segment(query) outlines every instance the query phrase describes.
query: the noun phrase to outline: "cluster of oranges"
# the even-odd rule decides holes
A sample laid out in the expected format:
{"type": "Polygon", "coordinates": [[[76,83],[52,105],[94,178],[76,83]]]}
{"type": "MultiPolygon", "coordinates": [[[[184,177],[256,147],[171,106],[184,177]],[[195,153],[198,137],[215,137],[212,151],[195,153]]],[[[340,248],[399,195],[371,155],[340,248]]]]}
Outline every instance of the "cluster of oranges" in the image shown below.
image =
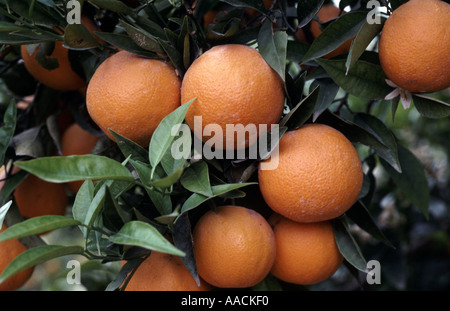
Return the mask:
{"type": "MultiPolygon", "coordinates": [[[[363,170],[357,151],[344,135],[335,129],[323,124],[308,124],[284,134],[279,143],[279,152],[273,155],[279,163],[275,170],[258,170],[259,188],[265,201],[274,212],[267,220],[254,209],[230,205],[218,207],[206,213],[196,222],[193,232],[194,251],[200,282],[200,287],[178,257],[154,252],[139,266],[127,286],[126,290],[208,290],[212,288],[244,288],[253,286],[260,282],[270,273],[282,281],[304,285],[318,283],[330,277],[344,261],[336,243],[331,222],[347,211],[356,201],[362,186],[363,170]]],[[[244,45],[230,44],[216,46],[206,51],[192,63],[182,79],[172,65],[160,59],[147,59],[125,51],[114,53],[99,66],[88,83],[71,69],[67,49],[57,42],[51,56],[58,60],[59,68],[50,71],[42,68],[36,60],[37,49],[32,54],[22,45],[22,57],[29,72],[43,84],[59,90],[77,90],[87,86],[86,105],[91,119],[113,140],[110,129],[142,146],[148,146],[154,131],[164,117],[181,105],[195,98],[186,115],[186,122],[205,143],[209,143],[209,136],[194,126],[194,116],[202,116],[203,125],[218,124],[226,134],[226,124],[259,125],[276,124],[281,120],[285,101],[283,81],[255,49],[244,45]]],[[[433,92],[450,86],[448,46],[450,46],[449,25],[450,5],[438,0],[411,0],[393,13],[384,26],[379,47],[381,65],[389,78],[399,86],[412,92],[433,92]],[[417,24],[421,24],[419,34],[417,24]],[[423,49],[426,44],[432,47],[423,49]]],[[[44,214],[64,214],[67,203],[65,186],[45,182],[30,174],[15,190],[14,197],[23,217],[33,217],[44,214]]],[[[89,154],[99,138],[83,130],[77,123],[64,130],[62,138],[62,155],[89,154]]],[[[19,241],[14,240],[0,246],[0,273],[10,260],[2,253],[17,255],[25,250],[19,241]]],[[[28,270],[1,285],[0,289],[17,289],[28,279],[33,270],[28,270]]],[[[341,14],[340,10],[331,5],[325,5],[318,14],[319,21],[325,22],[341,14]]],[[[349,51],[349,41],[325,57],[331,57],[349,51]]],[[[310,28],[313,37],[320,35],[321,30],[317,21],[311,21],[310,28]]],[[[295,35],[296,40],[305,40],[305,34],[299,30],[295,35]]],[[[78,190],[80,183],[67,185],[75,194],[78,190]]],[[[245,141],[242,147],[248,147],[251,142],[245,141]]]]}
{"type": "MultiPolygon", "coordinates": [[[[182,266],[182,262],[172,256],[154,252],[140,265],[127,285],[127,290],[178,290],[205,289],[211,286],[222,288],[242,288],[253,286],[261,281],[271,272],[280,279],[298,284],[313,284],[324,280],[336,271],[343,259],[336,245],[330,220],[343,214],[356,200],[362,185],[363,172],[360,159],[352,145],[340,132],[326,125],[313,124],[285,134],[280,142],[278,169],[259,172],[260,189],[266,201],[275,212],[269,221],[255,210],[239,206],[220,206],[202,216],[196,224],[193,233],[195,259],[202,286],[198,287],[188,270],[182,266]],[[176,278],[169,278],[176,270],[184,282],[174,285],[176,278]],[[166,281],[154,282],[150,280],[162,278],[166,281]]],[[[218,124],[226,134],[226,124],[276,124],[281,120],[285,97],[281,79],[256,50],[244,45],[229,44],[212,47],[194,61],[180,82],[173,68],[163,61],[143,58],[122,50],[101,64],[91,79],[87,89],[87,105],[90,115],[105,132],[110,128],[144,146],[148,145],[154,129],[163,117],[178,106],[195,98],[186,115],[186,122],[206,144],[210,138],[197,130],[193,123],[194,116],[201,116],[204,124],[218,124]]],[[[224,144],[215,147],[224,148],[224,144]]]]}

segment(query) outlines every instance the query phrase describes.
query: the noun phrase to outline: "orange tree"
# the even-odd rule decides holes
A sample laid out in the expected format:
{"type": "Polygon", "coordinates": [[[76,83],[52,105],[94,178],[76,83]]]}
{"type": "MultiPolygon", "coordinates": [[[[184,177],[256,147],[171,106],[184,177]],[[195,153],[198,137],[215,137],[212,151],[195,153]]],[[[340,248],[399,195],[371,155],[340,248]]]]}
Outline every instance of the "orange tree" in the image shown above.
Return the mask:
{"type": "MultiPolygon", "coordinates": [[[[81,271],[96,261],[107,271],[110,262],[118,263],[121,268],[98,287],[89,287],[89,276],[83,274],[82,281],[88,289],[121,290],[151,251],[178,256],[195,281],[199,284],[192,234],[194,227],[203,214],[220,205],[243,205],[268,219],[273,213],[258,188],[258,165],[268,159],[285,133],[311,123],[325,124],[339,131],[353,144],[360,158],[364,175],[357,198],[335,218],[330,219],[336,244],[344,260],[340,274],[314,285],[297,285],[281,280],[270,273],[252,289],[336,289],[378,288],[421,288],[413,282],[424,273],[418,265],[406,271],[407,262],[431,265],[441,273],[448,273],[448,263],[437,260],[448,253],[449,237],[445,230],[448,201],[448,176],[434,167],[436,157],[446,158],[448,147],[448,86],[449,68],[448,38],[449,4],[438,0],[411,0],[413,11],[436,4],[441,8],[436,15],[419,14],[393,23],[406,1],[386,0],[377,2],[381,13],[374,15],[374,2],[362,0],[329,1],[319,0],[288,0],[262,1],[216,0],[56,1],[13,0],[0,2],[0,55],[1,99],[0,158],[4,173],[0,195],[0,221],[9,227],[0,234],[0,241],[18,239],[28,247],[2,270],[0,281],[49,260],[78,254],[87,260],[81,271]],[[282,83],[285,100],[281,116],[275,115],[279,128],[269,146],[253,156],[249,152],[240,157],[231,151],[225,158],[192,156],[195,143],[194,131],[184,125],[188,109],[202,99],[190,98],[162,119],[147,142],[133,142],[127,135],[107,129],[103,132],[90,116],[86,103],[86,85],[72,90],[52,88],[47,82],[53,70],[58,70],[57,83],[65,79],[60,69],[69,64],[68,72],[88,84],[101,63],[121,50],[144,59],[155,59],[173,68],[181,82],[194,61],[213,47],[228,44],[248,45],[259,53],[282,83]],[[70,198],[66,214],[25,218],[18,210],[13,193],[29,174],[52,183],[84,182],[77,193],[67,192],[70,198]],[[90,154],[63,156],[60,145],[67,118],[99,139],[90,154]],[[423,93],[401,88],[388,79],[396,73],[409,80],[434,74],[441,79],[436,93],[423,93]],[[73,245],[47,240],[42,234],[67,228],[75,229],[83,237],[73,245]],[[387,279],[380,285],[367,285],[366,278],[370,258],[378,260],[387,279]],[[426,50],[419,52],[413,33],[416,21],[424,27],[432,22],[433,35],[419,34],[428,38],[426,50]],[[317,13],[325,5],[335,5],[346,13],[322,22],[317,13]],[[391,19],[394,26],[389,26],[390,38],[386,40],[386,54],[380,64],[378,46],[385,23],[391,19]],[[410,256],[417,250],[441,249],[431,262],[410,256]],[[39,75],[28,71],[22,60],[24,51],[34,56],[34,66],[40,66],[39,75]],[[97,26],[67,22],[78,13],[97,26]],[[352,43],[349,50],[330,58],[330,54],[350,39],[352,43]],[[400,67],[410,59],[418,67],[415,73],[400,67]],[[418,229],[417,224],[434,228],[428,236],[418,229]],[[65,48],[63,63],[52,52],[65,48]],[[311,23],[320,25],[321,33],[313,36],[311,23]],[[424,141],[433,147],[429,153],[418,143],[424,141]],[[421,241],[432,242],[433,248],[424,247],[421,241]],[[203,21],[212,11],[214,21],[203,21]],[[189,156],[176,157],[173,149],[189,156]],[[297,35],[300,28],[303,33],[302,40],[297,35]]],[[[246,89],[252,90],[253,82],[243,79],[240,86],[232,68],[215,72],[208,72],[205,82],[199,74],[194,82],[218,91],[220,104],[237,88],[243,105],[235,108],[245,115],[246,89]]],[[[126,116],[140,115],[133,100],[144,96],[148,81],[140,81],[138,73],[127,76],[140,84],[139,94],[133,94],[129,79],[121,80],[118,66],[111,78],[125,94],[110,97],[119,103],[105,110],[105,115],[120,106],[125,120],[119,121],[126,128],[126,116]]],[[[219,121],[232,120],[232,111],[222,111],[211,102],[219,121]]],[[[259,99],[249,107],[252,117],[268,109],[258,109],[259,99]]],[[[297,163],[285,174],[289,177],[303,168],[297,163]]],[[[334,163],[321,163],[318,156],[320,169],[334,168],[334,163]]],[[[285,180],[290,192],[296,195],[295,186],[285,180]]],[[[94,95],[101,104],[102,87],[94,95]]],[[[242,58],[242,68],[253,69],[242,58]]],[[[108,77],[102,77],[102,83],[108,84],[108,77]]],[[[324,185],[328,182],[314,175],[324,185]]]]}

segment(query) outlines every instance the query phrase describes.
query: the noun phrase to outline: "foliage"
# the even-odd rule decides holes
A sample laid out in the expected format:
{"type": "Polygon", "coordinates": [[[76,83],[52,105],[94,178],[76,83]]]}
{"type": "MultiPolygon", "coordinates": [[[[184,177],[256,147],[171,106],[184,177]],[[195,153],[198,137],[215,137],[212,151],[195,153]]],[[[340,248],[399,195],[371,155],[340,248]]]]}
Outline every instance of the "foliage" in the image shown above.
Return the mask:
{"type": "MultiPolygon", "coordinates": [[[[261,1],[210,0],[188,1],[149,1],[89,0],[81,1],[83,14],[99,23],[101,31],[95,33],[103,42],[93,37],[83,25],[68,24],[66,18],[71,8],[66,6],[67,1],[1,0],[0,5],[0,50],[1,97],[0,157],[4,165],[12,162],[23,170],[18,175],[8,172],[1,193],[0,223],[5,219],[12,224],[0,237],[0,241],[12,238],[24,238],[30,249],[15,259],[0,277],[0,281],[27,267],[69,255],[82,255],[88,262],[100,262],[105,266],[125,260],[134,263],[151,249],[181,256],[186,267],[197,278],[192,250],[191,227],[204,212],[218,204],[248,202],[265,215],[268,211],[264,205],[254,206],[260,197],[255,193],[257,160],[175,159],[170,150],[179,146],[181,139],[193,148],[193,139],[171,135],[171,128],[182,125],[189,103],[183,105],[163,120],[152,138],[149,148],[144,148],[114,132],[117,144],[103,136],[92,155],[57,157],[60,135],[56,120],[65,108],[69,108],[76,121],[95,134],[101,133],[87,114],[83,96],[78,92],[59,92],[38,84],[26,71],[20,60],[20,44],[48,44],[61,39],[68,48],[73,68],[88,80],[104,59],[112,52],[122,49],[146,57],[165,59],[173,64],[181,78],[194,60],[206,49],[219,44],[235,43],[253,45],[285,82],[287,97],[285,113],[280,125],[291,131],[307,122],[324,123],[338,129],[358,147],[365,169],[364,185],[357,202],[345,215],[335,221],[335,232],[338,245],[346,260],[346,271],[338,271],[334,278],[310,289],[355,289],[367,286],[361,276],[367,273],[367,258],[379,259],[389,280],[379,287],[424,289],[414,279],[426,273],[424,268],[407,279],[406,264],[397,269],[397,265],[406,261],[431,265],[422,249],[435,246],[440,257],[449,244],[448,229],[448,167],[441,168],[445,173],[435,171],[436,156],[447,162],[448,140],[449,93],[412,94],[414,106],[406,110],[399,107],[400,95],[386,101],[385,97],[393,91],[379,63],[376,44],[386,16],[381,18],[381,24],[368,24],[366,17],[370,10],[364,0],[340,1],[341,8],[347,7],[349,12],[330,22],[319,37],[306,43],[294,40],[293,36],[298,26],[307,26],[324,1],[301,1],[279,0],[266,9],[261,1]],[[48,181],[61,183],[77,180],[86,180],[73,199],[67,216],[45,216],[23,220],[10,196],[24,177],[26,171],[48,181]],[[39,233],[69,228],[79,230],[81,238],[69,245],[45,241],[39,233]],[[349,53],[328,60],[322,57],[347,40],[355,37],[349,53]],[[203,16],[213,10],[220,10],[214,24],[203,25],[203,16]],[[30,95],[34,96],[26,109],[18,109],[17,103],[30,95]],[[419,245],[422,239],[433,242],[431,246],[419,245]],[[428,228],[433,234],[425,235],[420,226],[428,228]],[[55,26],[65,30],[63,35],[55,32],[55,26]],[[166,241],[167,234],[172,237],[173,243],[166,241]]],[[[91,287],[117,291],[131,268],[125,265],[119,273],[105,274],[104,285],[91,287]]],[[[269,277],[253,289],[298,288],[269,277]]],[[[399,1],[392,1],[388,13],[397,6],[399,1]]],[[[436,258],[440,265],[449,272],[448,265],[436,258]]],[[[85,269],[102,269],[92,264],[85,269]]],[[[448,286],[448,274],[441,286],[448,286]]]]}

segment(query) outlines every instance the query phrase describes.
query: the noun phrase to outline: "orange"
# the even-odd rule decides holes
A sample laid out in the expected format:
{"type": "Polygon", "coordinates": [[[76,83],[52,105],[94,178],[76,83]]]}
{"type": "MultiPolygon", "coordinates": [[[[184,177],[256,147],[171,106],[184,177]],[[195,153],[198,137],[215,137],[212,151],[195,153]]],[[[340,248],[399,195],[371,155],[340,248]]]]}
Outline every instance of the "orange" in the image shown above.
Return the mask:
{"type": "Polygon", "coordinates": [[[284,105],[284,93],[282,79],[266,62],[256,49],[243,45],[233,44],[214,46],[205,52],[191,64],[186,73],[182,82],[181,99],[183,104],[195,98],[186,115],[186,122],[195,133],[197,137],[201,137],[203,141],[212,144],[209,140],[215,140],[217,149],[239,149],[249,146],[261,132],[260,125],[270,129],[270,124],[278,124],[284,105]],[[213,139],[204,127],[214,125],[219,133],[214,132],[213,139]],[[245,132],[243,128],[253,124],[255,130],[252,135],[246,135],[252,131],[245,132]],[[194,126],[194,116],[200,116],[202,124],[194,126]],[[232,126],[236,130],[226,135],[226,128],[227,124],[232,126]],[[245,139],[237,140],[238,135],[245,135],[245,139]]]}
{"type": "MultiPolygon", "coordinates": [[[[17,239],[12,239],[0,242],[0,276],[4,270],[12,260],[22,253],[27,250],[26,246],[17,239]]],[[[15,274],[4,281],[0,285],[0,291],[13,291],[18,289],[22,287],[30,278],[34,270],[34,267],[30,267],[15,274]]],[[[7,227],[4,223],[1,228],[0,233],[6,230],[7,227]]]]}
{"type": "Polygon", "coordinates": [[[22,216],[26,218],[30,218],[45,215],[64,215],[66,210],[67,202],[67,197],[64,185],[60,183],[53,183],[45,181],[30,173],[16,188],[14,192],[14,197],[19,210],[22,216]]]}
{"type": "MultiPolygon", "coordinates": [[[[317,17],[321,23],[326,23],[340,16],[341,10],[337,7],[332,4],[327,4],[322,7],[317,13],[317,17]]],[[[346,41],[341,45],[331,52],[325,55],[324,58],[331,58],[335,56],[349,52],[353,38],[346,41]]],[[[310,23],[310,30],[314,38],[317,38],[322,32],[319,22],[313,19],[310,23]]],[[[298,29],[294,35],[295,39],[301,42],[306,42],[306,36],[303,29],[298,29]]]]}
{"type": "Polygon", "coordinates": [[[49,58],[57,58],[59,67],[52,70],[48,70],[40,65],[35,58],[38,52],[39,47],[30,55],[27,50],[25,45],[21,45],[21,52],[25,67],[36,80],[47,86],[58,90],[67,91],[80,89],[85,85],[86,81],[72,69],[68,54],[69,49],[63,47],[63,41],[55,41],[55,47],[49,58]]]}
{"type": "MultiPolygon", "coordinates": [[[[41,83],[47,86],[58,90],[67,91],[78,90],[86,85],[85,79],[76,73],[72,68],[69,58],[69,50],[63,46],[63,41],[56,41],[54,49],[50,56],[47,58],[56,58],[58,62],[58,67],[52,70],[48,70],[40,65],[35,58],[38,52],[39,47],[30,55],[27,50],[25,45],[21,45],[21,53],[24,64],[27,69],[32,76],[41,83]]],[[[98,41],[103,42],[92,32],[101,30],[93,21],[82,15],[81,21],[94,36],[98,41]]],[[[59,33],[62,31],[55,30],[59,33]]]]}
{"type": "Polygon", "coordinates": [[[331,222],[329,221],[310,223],[299,223],[288,219],[278,214],[274,214],[269,219],[269,223],[272,225],[276,242],[276,256],[274,264],[271,270],[272,274],[279,279],[286,282],[301,285],[309,285],[318,283],[327,279],[333,275],[341,265],[343,261],[343,257],[337,246],[331,222]]]}
{"type": "Polygon", "coordinates": [[[255,211],[244,207],[228,205],[217,207],[215,211],[209,211],[200,218],[195,226],[193,231],[194,251],[199,275],[208,283],[214,286],[222,288],[244,288],[254,286],[265,278],[269,273],[275,258],[275,241],[273,231],[265,219],[255,211]]]}
{"type": "Polygon", "coordinates": [[[386,21],[383,28],[379,44],[379,54],[381,65],[388,78],[401,88],[411,92],[435,92],[450,87],[450,4],[437,0],[411,0],[397,8],[386,21]]]}
{"type": "MultiPolygon", "coordinates": [[[[73,123],[64,132],[62,136],[61,142],[62,156],[77,155],[82,155],[91,153],[97,142],[99,138],[87,131],[80,127],[77,123],[73,123]]],[[[76,194],[84,181],[75,181],[67,183],[67,185],[72,192],[76,194]]]]}
{"type": "Polygon", "coordinates": [[[316,222],[330,219],[340,216],[354,204],[362,187],[363,173],[361,161],[357,152],[350,141],[341,133],[332,127],[321,124],[307,124],[298,129],[285,133],[280,141],[278,154],[273,154],[271,160],[278,164],[275,169],[261,169],[261,163],[258,172],[259,184],[263,197],[272,210],[292,220],[300,222],[316,222]]]}
{"type": "Polygon", "coordinates": [[[180,257],[155,251],[152,251],[149,257],[146,258],[138,267],[125,288],[125,291],[210,291],[210,285],[200,279],[200,287],[199,287],[190,273],[181,260],[180,257]]]}
{"type": "Polygon", "coordinates": [[[161,120],[180,105],[180,92],[181,82],[172,66],[162,60],[144,58],[125,51],[120,51],[107,59],[97,68],[88,85],[86,97],[86,102],[89,115],[106,134],[109,138],[114,139],[109,129],[143,146],[148,146],[152,135],[161,120]]]}

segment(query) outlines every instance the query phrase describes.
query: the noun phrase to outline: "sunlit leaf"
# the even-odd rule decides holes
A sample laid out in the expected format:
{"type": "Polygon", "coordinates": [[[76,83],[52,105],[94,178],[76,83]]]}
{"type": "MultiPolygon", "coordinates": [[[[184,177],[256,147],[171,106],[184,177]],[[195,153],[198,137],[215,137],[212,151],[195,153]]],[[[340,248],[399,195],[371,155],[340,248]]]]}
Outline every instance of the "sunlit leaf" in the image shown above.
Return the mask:
{"type": "Polygon", "coordinates": [[[178,256],[185,256],[185,253],[177,248],[166,239],[156,228],[149,224],[141,221],[132,221],[127,223],[115,234],[109,237],[109,240],[114,243],[124,245],[137,246],[152,250],[153,250],[178,256]]]}
{"type": "Polygon", "coordinates": [[[20,238],[36,234],[38,234],[65,227],[80,225],[80,222],[69,217],[56,215],[44,215],[30,218],[18,223],[11,226],[7,228],[4,232],[0,233],[0,242],[16,238],[20,238]]]}

